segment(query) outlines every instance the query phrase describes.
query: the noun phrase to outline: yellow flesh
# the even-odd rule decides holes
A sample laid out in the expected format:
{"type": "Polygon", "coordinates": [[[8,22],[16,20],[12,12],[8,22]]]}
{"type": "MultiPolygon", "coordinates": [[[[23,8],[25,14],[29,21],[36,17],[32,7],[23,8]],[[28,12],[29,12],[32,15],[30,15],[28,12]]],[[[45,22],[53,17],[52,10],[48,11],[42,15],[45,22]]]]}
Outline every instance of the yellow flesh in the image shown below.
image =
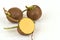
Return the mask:
{"type": "Polygon", "coordinates": [[[23,33],[28,34],[32,33],[34,30],[34,23],[31,19],[27,18],[22,18],[22,19],[19,23],[19,28],[23,33]]]}

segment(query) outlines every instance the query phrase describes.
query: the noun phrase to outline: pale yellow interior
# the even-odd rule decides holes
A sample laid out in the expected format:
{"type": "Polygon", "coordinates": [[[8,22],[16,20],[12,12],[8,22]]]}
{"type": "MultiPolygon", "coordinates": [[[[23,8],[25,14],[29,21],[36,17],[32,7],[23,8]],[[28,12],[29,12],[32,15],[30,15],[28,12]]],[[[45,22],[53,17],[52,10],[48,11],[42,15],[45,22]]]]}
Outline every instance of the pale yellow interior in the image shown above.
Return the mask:
{"type": "Polygon", "coordinates": [[[19,27],[22,32],[26,34],[29,34],[33,32],[34,30],[34,22],[29,18],[22,18],[22,19],[19,23],[19,27]]]}

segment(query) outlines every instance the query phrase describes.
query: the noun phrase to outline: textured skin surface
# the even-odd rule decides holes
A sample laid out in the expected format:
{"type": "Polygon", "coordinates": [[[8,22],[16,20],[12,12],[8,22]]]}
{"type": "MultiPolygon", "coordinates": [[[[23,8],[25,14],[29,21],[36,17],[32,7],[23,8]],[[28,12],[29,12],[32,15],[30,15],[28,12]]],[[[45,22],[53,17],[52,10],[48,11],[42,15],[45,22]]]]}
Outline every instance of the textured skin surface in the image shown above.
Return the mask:
{"type": "Polygon", "coordinates": [[[41,17],[42,13],[42,12],[39,6],[35,5],[32,5],[36,7],[32,10],[27,9],[27,16],[32,19],[35,20],[39,19],[41,17]]]}
{"type": "Polygon", "coordinates": [[[16,20],[20,20],[23,16],[23,14],[21,10],[17,8],[12,8],[7,11],[11,14],[11,16],[13,19],[12,19],[8,17],[7,17],[9,21],[14,22],[18,22],[13,20],[14,18],[16,20]]]}
{"type": "Polygon", "coordinates": [[[7,16],[7,18],[10,22],[14,23],[18,23],[19,22],[11,17],[7,16]]]}

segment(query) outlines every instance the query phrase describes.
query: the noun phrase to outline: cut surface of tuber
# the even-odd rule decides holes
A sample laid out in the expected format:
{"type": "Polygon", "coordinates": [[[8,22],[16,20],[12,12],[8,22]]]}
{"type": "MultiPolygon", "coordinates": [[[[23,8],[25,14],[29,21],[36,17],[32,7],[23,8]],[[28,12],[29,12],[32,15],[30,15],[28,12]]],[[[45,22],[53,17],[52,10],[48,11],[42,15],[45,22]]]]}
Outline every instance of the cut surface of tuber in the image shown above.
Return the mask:
{"type": "Polygon", "coordinates": [[[18,30],[20,32],[24,34],[31,34],[34,31],[34,21],[29,18],[23,18],[20,21],[18,26],[18,29],[20,29],[18,30]],[[20,30],[20,31],[19,30],[20,30]]]}

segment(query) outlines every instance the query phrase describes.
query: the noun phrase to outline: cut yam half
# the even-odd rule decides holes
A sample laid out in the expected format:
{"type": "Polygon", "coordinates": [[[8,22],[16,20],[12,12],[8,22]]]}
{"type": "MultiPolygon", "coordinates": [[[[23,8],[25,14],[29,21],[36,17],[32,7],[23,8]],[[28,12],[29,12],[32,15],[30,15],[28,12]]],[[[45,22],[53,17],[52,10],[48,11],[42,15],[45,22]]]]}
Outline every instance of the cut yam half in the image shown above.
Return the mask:
{"type": "Polygon", "coordinates": [[[19,21],[18,28],[17,29],[20,34],[28,35],[34,32],[34,26],[35,28],[34,23],[34,21],[29,18],[23,18],[19,21]]]}

